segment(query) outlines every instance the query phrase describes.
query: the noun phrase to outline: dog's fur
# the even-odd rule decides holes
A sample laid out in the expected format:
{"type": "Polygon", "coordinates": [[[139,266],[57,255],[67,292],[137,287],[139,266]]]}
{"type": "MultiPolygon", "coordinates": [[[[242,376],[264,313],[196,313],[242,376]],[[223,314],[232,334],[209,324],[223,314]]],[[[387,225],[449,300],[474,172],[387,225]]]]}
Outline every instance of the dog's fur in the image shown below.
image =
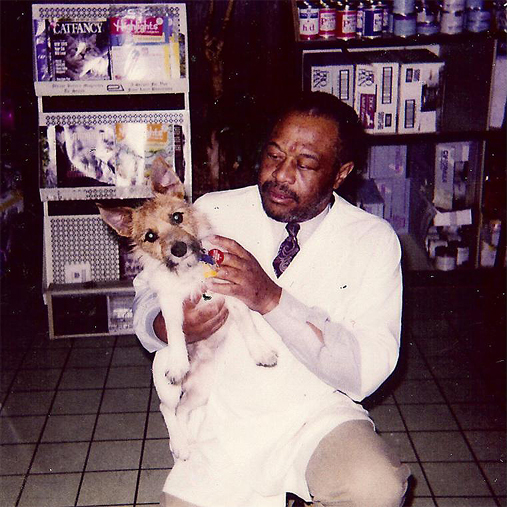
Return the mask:
{"type": "Polygon", "coordinates": [[[190,295],[201,297],[204,278],[204,267],[200,259],[204,251],[202,239],[211,234],[211,229],[205,217],[184,200],[184,186],[168,165],[159,159],[152,165],[152,184],[155,197],[147,201],[139,208],[108,208],[98,205],[103,220],[121,235],[130,238],[144,270],[148,272],[150,287],[156,292],[167,329],[168,345],[156,353],[153,364],[154,383],[161,402],[160,408],[169,432],[171,449],[175,458],[184,460],[189,458],[189,443],[186,433],[186,428],[190,411],[207,402],[211,380],[214,351],[225,337],[227,327],[232,319],[240,323],[249,353],[259,366],[276,366],[277,354],[260,336],[256,329],[248,308],[236,298],[227,298],[229,317],[225,325],[208,339],[189,345],[187,354],[186,340],[182,330],[183,318],[182,302],[190,295]]]}

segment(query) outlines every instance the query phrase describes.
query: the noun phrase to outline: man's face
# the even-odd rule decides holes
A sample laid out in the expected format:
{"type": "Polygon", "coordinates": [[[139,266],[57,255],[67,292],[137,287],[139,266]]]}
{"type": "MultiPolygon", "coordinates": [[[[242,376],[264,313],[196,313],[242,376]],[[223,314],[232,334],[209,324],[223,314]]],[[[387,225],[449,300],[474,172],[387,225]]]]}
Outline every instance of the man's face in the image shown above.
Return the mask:
{"type": "Polygon", "coordinates": [[[336,163],[336,152],[338,129],[333,121],[323,117],[317,117],[299,113],[291,113],[276,125],[266,146],[263,153],[258,183],[264,209],[268,216],[280,222],[306,221],[319,214],[329,203],[333,190],[339,186],[353,167],[352,163],[345,164],[338,169],[336,163]]]}

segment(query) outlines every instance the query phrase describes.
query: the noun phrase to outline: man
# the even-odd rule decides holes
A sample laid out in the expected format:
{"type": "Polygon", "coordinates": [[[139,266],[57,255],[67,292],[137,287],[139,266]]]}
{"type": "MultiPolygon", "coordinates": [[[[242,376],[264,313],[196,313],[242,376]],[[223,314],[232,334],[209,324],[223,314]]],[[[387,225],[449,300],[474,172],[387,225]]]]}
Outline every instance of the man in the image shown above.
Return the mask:
{"type": "MultiPolygon", "coordinates": [[[[396,235],[386,222],[351,205],[333,193],[344,181],[364,149],[361,126],[354,111],[330,94],[316,93],[304,95],[275,125],[263,152],[257,186],[209,194],[195,203],[207,214],[218,235],[212,242],[226,254],[216,277],[207,283],[207,288],[215,294],[210,302],[186,301],[184,331],[189,342],[204,339],[223,325],[229,315],[219,294],[237,297],[251,309],[257,329],[278,349],[278,364],[272,368],[261,368],[252,363],[236,326],[217,352],[215,373],[208,405],[193,412],[189,428],[195,441],[189,461],[176,463],[166,482],[161,505],[169,507],[283,507],[286,492],[291,492],[316,506],[391,507],[402,505],[409,473],[375,432],[367,412],[357,403],[375,391],[392,372],[397,362],[400,338],[401,294],[400,249],[396,235]]],[[[155,296],[148,291],[141,273],[136,281],[135,327],[139,337],[148,351],[158,350],[168,338],[155,296]]]]}

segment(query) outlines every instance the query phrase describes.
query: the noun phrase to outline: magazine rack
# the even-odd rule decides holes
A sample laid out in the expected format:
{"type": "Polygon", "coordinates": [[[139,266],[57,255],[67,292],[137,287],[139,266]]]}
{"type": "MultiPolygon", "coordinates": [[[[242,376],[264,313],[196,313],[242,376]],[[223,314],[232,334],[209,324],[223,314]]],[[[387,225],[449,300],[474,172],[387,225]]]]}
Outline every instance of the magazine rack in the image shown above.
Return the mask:
{"type": "Polygon", "coordinates": [[[151,165],[159,156],[175,171],[183,182],[187,195],[192,195],[186,7],[184,3],[164,4],[55,4],[33,5],[34,86],[38,101],[40,152],[40,194],[44,211],[44,296],[48,310],[50,339],[96,335],[132,334],[132,278],[140,269],[129,250],[102,221],[95,203],[116,200],[138,200],[152,195],[149,179],[151,165]]]}

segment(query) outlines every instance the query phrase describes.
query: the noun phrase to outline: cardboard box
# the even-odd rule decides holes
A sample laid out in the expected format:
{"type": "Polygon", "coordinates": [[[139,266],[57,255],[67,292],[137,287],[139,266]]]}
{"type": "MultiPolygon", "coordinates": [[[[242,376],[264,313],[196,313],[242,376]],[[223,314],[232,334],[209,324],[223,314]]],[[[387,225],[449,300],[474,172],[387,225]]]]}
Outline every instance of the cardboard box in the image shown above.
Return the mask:
{"type": "Polygon", "coordinates": [[[397,51],[393,53],[399,58],[400,66],[398,124],[398,133],[412,133],[435,132],[439,130],[442,111],[443,83],[443,77],[444,61],[428,50],[409,50],[405,51],[397,51]]]}
{"type": "Polygon", "coordinates": [[[399,64],[397,59],[391,53],[387,54],[382,51],[372,51],[354,55],[355,63],[355,80],[354,107],[367,133],[377,134],[382,133],[389,134],[396,133],[398,94],[399,64]]]}
{"type": "Polygon", "coordinates": [[[434,191],[433,204],[438,208],[444,210],[452,210],[455,198],[455,183],[463,177],[459,173],[465,164],[471,160],[471,156],[472,142],[451,142],[449,143],[440,143],[436,145],[435,160],[434,185],[434,191]]]}
{"type": "Polygon", "coordinates": [[[384,217],[392,226],[398,234],[405,234],[409,233],[411,194],[411,180],[408,178],[379,178],[374,181],[384,201],[384,217]]]}
{"type": "Polygon", "coordinates": [[[353,108],[354,96],[354,64],[348,56],[340,52],[329,52],[331,53],[314,54],[310,53],[305,55],[305,69],[308,65],[308,76],[305,77],[305,89],[309,89],[312,91],[321,91],[334,95],[353,108]]]}
{"type": "Polygon", "coordinates": [[[369,178],[389,178],[393,177],[402,178],[406,178],[407,166],[407,145],[379,145],[377,146],[371,146],[369,150],[367,168],[367,174],[369,178]]]}

